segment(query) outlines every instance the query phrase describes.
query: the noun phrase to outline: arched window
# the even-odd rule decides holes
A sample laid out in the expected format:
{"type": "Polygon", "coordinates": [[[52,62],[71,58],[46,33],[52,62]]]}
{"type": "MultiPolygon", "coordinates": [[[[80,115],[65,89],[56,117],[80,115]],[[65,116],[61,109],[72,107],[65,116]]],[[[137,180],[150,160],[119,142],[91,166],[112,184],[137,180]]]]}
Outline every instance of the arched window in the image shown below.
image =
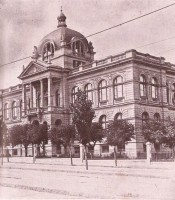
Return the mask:
{"type": "Polygon", "coordinates": [[[92,84],[88,83],[87,85],[86,83],[85,89],[84,89],[86,93],[88,100],[89,100],[93,101],[93,97],[92,88],[92,84]]]}
{"type": "Polygon", "coordinates": [[[123,119],[122,118],[122,113],[117,113],[114,118],[114,121],[119,120],[123,119]]]}
{"type": "Polygon", "coordinates": [[[76,85],[72,90],[72,103],[74,103],[77,97],[77,94],[79,89],[76,85]]]}
{"type": "Polygon", "coordinates": [[[151,81],[151,94],[153,99],[157,99],[158,97],[158,83],[156,78],[154,76],[151,81]]]}
{"type": "Polygon", "coordinates": [[[139,80],[140,94],[141,97],[145,97],[146,95],[146,79],[144,75],[141,75],[139,80]]]}
{"type": "Polygon", "coordinates": [[[173,83],[172,94],[172,102],[175,106],[175,83],[173,83]]]}
{"type": "Polygon", "coordinates": [[[60,93],[59,88],[57,91],[56,89],[55,96],[55,103],[57,107],[60,107],[60,93]]]}
{"type": "Polygon", "coordinates": [[[72,49],[73,53],[78,54],[84,54],[84,47],[83,43],[79,40],[72,43],[72,49]]]}
{"type": "Polygon", "coordinates": [[[166,92],[167,98],[167,102],[168,104],[170,99],[169,98],[170,93],[169,86],[169,85],[170,84],[166,83],[166,92]]]}
{"type": "Polygon", "coordinates": [[[154,120],[158,122],[160,122],[160,117],[159,113],[155,113],[154,116],[154,120]]]}
{"type": "Polygon", "coordinates": [[[143,112],[142,115],[142,124],[147,122],[149,120],[149,116],[147,112],[143,112]]]}
{"type": "Polygon", "coordinates": [[[122,97],[123,97],[123,78],[121,76],[117,76],[114,80],[113,84],[114,90],[114,99],[116,99],[122,97]]]}
{"type": "Polygon", "coordinates": [[[47,61],[50,55],[52,58],[54,54],[54,45],[50,42],[49,42],[45,44],[43,48],[43,61],[47,60],[45,61],[47,61]]]}
{"type": "Polygon", "coordinates": [[[107,127],[107,123],[108,125],[106,115],[102,115],[99,120],[99,122],[102,126],[103,129],[106,129],[107,127]]]}
{"type": "Polygon", "coordinates": [[[106,101],[107,99],[107,84],[106,80],[102,80],[102,82],[101,80],[98,87],[99,97],[99,101],[106,101]]]}
{"type": "Polygon", "coordinates": [[[15,119],[17,118],[17,104],[15,100],[12,104],[12,118],[15,119]]]}
{"type": "Polygon", "coordinates": [[[4,119],[7,119],[5,120],[9,119],[9,111],[8,104],[7,102],[4,106],[4,119]]]}

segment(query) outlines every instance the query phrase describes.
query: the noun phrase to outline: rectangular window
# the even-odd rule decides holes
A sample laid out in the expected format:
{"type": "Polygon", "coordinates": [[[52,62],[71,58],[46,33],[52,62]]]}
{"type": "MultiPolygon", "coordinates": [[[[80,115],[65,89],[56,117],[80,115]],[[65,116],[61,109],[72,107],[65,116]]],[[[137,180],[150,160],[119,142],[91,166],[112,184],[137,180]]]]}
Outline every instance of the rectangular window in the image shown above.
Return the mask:
{"type": "Polygon", "coordinates": [[[13,155],[16,156],[17,154],[17,149],[13,149],[13,155]]]}
{"type": "Polygon", "coordinates": [[[74,146],[74,150],[75,154],[80,154],[80,147],[78,146],[74,146]]]}
{"type": "Polygon", "coordinates": [[[102,153],[109,153],[109,146],[107,145],[103,145],[102,148],[102,153]]]}
{"type": "Polygon", "coordinates": [[[61,146],[60,145],[56,147],[56,154],[61,154],[61,146]]]}

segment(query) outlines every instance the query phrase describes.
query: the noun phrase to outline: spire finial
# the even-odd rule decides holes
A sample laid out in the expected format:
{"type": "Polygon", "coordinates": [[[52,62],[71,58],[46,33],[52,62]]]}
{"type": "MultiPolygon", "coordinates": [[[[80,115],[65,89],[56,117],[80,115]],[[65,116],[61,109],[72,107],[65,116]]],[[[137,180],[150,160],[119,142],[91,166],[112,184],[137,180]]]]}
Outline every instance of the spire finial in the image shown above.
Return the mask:
{"type": "Polygon", "coordinates": [[[56,27],[67,27],[66,22],[66,17],[63,12],[62,9],[62,5],[61,7],[61,12],[57,19],[58,19],[58,26],[56,27]]]}

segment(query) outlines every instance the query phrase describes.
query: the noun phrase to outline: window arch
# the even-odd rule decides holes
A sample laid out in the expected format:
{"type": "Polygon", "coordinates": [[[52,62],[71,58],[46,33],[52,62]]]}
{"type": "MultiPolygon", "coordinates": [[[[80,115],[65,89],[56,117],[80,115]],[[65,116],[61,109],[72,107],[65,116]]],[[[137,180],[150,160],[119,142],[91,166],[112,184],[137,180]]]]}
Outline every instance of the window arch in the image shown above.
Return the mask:
{"type": "Polygon", "coordinates": [[[160,115],[159,113],[155,113],[154,116],[154,120],[158,122],[160,122],[160,118],[161,120],[160,115]]]}
{"type": "Polygon", "coordinates": [[[73,53],[78,54],[84,54],[85,50],[84,49],[84,43],[83,45],[82,41],[78,40],[76,42],[75,40],[72,44],[72,49],[73,53]]]}
{"type": "Polygon", "coordinates": [[[106,80],[101,80],[98,86],[99,97],[99,101],[106,101],[107,99],[107,84],[106,80]]]}
{"type": "Polygon", "coordinates": [[[15,119],[17,118],[17,102],[15,100],[12,104],[12,118],[15,119]]]}
{"type": "Polygon", "coordinates": [[[147,112],[143,112],[142,115],[142,124],[147,122],[149,120],[149,116],[147,112]]]}
{"type": "Polygon", "coordinates": [[[42,57],[43,61],[47,61],[51,55],[52,58],[54,54],[54,47],[53,43],[49,42],[47,42],[43,47],[43,56],[42,54],[43,58],[42,57]]]}
{"type": "Polygon", "coordinates": [[[153,99],[157,99],[158,97],[158,83],[156,78],[154,76],[151,80],[151,94],[153,99]]]}
{"type": "Polygon", "coordinates": [[[172,103],[175,104],[175,83],[173,83],[172,94],[172,103]]]}
{"type": "Polygon", "coordinates": [[[60,107],[60,92],[58,88],[55,93],[55,105],[58,107],[60,107]]]}
{"type": "Polygon", "coordinates": [[[86,84],[84,89],[86,93],[88,100],[94,101],[93,100],[93,96],[92,89],[92,85],[93,84],[89,83],[87,84],[86,84]]]}
{"type": "Polygon", "coordinates": [[[4,106],[4,119],[9,119],[9,109],[8,104],[7,102],[4,106]]]}
{"type": "Polygon", "coordinates": [[[122,76],[118,76],[114,79],[113,83],[114,93],[114,99],[120,98],[123,97],[123,77],[122,76]]]}
{"type": "Polygon", "coordinates": [[[120,112],[116,114],[114,118],[114,121],[119,120],[123,119],[122,118],[122,113],[120,112]]]}
{"type": "Polygon", "coordinates": [[[140,75],[139,82],[140,91],[140,95],[141,97],[145,97],[146,95],[146,79],[145,75],[140,75]]]}
{"type": "Polygon", "coordinates": [[[108,125],[107,120],[107,119],[106,115],[102,115],[99,119],[99,122],[104,130],[105,129],[107,128],[107,123],[108,125]]]}
{"type": "Polygon", "coordinates": [[[73,86],[72,93],[72,102],[74,103],[76,99],[77,96],[76,96],[78,92],[79,88],[76,86],[74,88],[73,86]]]}

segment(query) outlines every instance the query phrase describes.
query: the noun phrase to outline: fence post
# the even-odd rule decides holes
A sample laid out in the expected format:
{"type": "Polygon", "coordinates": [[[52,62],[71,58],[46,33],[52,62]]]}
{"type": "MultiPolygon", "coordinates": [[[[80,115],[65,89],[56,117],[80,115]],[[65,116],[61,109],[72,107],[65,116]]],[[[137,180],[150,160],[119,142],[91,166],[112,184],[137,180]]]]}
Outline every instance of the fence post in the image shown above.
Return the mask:
{"type": "Polygon", "coordinates": [[[147,163],[150,164],[151,164],[151,143],[149,142],[146,143],[147,157],[147,163]]]}

